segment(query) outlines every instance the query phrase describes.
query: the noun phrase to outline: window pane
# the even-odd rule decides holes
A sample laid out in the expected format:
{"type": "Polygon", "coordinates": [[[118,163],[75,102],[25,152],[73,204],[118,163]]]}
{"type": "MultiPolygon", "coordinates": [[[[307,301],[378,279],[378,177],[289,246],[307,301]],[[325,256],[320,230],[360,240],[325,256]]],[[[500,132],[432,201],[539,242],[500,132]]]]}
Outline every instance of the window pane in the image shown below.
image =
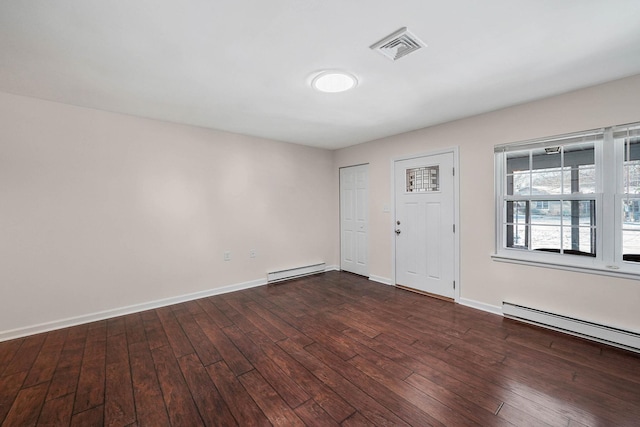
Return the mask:
{"type": "Polygon", "coordinates": [[[508,195],[530,195],[530,175],[528,171],[525,172],[516,172],[511,178],[513,183],[510,189],[508,186],[508,195]]]}
{"type": "Polygon", "coordinates": [[[628,199],[622,200],[623,228],[622,232],[623,248],[623,260],[625,261],[640,262],[640,199],[628,199]]]}
{"type": "Polygon", "coordinates": [[[534,172],[541,169],[559,169],[562,165],[562,159],[560,147],[547,147],[549,148],[536,149],[532,150],[532,169],[534,172]]]}
{"type": "Polygon", "coordinates": [[[531,223],[539,225],[561,225],[561,201],[535,201],[531,203],[536,205],[536,209],[532,208],[531,215],[531,223]],[[540,206],[546,206],[546,209],[537,209],[538,204],[540,206]]]}
{"type": "Polygon", "coordinates": [[[595,256],[595,229],[588,227],[563,227],[563,253],[578,255],[595,256]]]}
{"type": "Polygon", "coordinates": [[[554,252],[560,252],[561,246],[561,226],[553,226],[531,225],[531,249],[536,250],[542,250],[554,252]]]}
{"type": "Polygon", "coordinates": [[[510,248],[518,248],[527,249],[527,225],[518,224],[516,225],[506,225],[507,239],[506,246],[510,248]]]}
{"type": "Polygon", "coordinates": [[[506,247],[513,248],[520,248],[527,249],[528,243],[528,239],[527,235],[528,231],[528,217],[529,201],[506,201],[506,222],[510,224],[506,224],[506,247]]]}
{"type": "Polygon", "coordinates": [[[576,144],[565,146],[563,152],[563,164],[566,172],[564,184],[565,183],[564,194],[579,193],[595,193],[595,150],[593,142],[584,144],[576,144]]]}
{"type": "Polygon", "coordinates": [[[625,163],[628,162],[640,160],[640,137],[636,136],[632,134],[625,138],[624,145],[624,159],[625,163]]]}
{"type": "Polygon", "coordinates": [[[562,224],[565,226],[569,226],[573,225],[575,226],[579,225],[579,219],[578,208],[575,204],[579,202],[566,201],[562,201],[562,224]]]}
{"type": "Polygon", "coordinates": [[[507,195],[530,195],[530,166],[529,151],[525,151],[523,152],[515,152],[507,154],[507,195]]]}
{"type": "Polygon", "coordinates": [[[624,155],[625,157],[623,169],[624,183],[624,193],[629,194],[640,194],[640,141],[636,138],[629,138],[625,140],[624,151],[624,155]]]}
{"type": "Polygon", "coordinates": [[[623,228],[635,228],[635,224],[640,223],[640,199],[627,199],[622,201],[623,206],[622,210],[623,216],[623,228]]]}
{"type": "Polygon", "coordinates": [[[523,151],[507,153],[507,174],[511,174],[517,172],[528,171],[530,170],[529,157],[529,150],[523,151]]]}
{"type": "Polygon", "coordinates": [[[640,194],[640,161],[633,160],[635,161],[626,162],[623,169],[624,181],[624,192],[627,194],[640,194]]]}
{"type": "Polygon", "coordinates": [[[595,154],[594,143],[589,143],[568,145],[564,147],[564,167],[574,167],[584,165],[595,165],[595,154]]]}
{"type": "Polygon", "coordinates": [[[636,230],[626,229],[628,230],[623,230],[623,260],[625,261],[640,262],[640,229],[636,230]]]}
{"type": "Polygon", "coordinates": [[[579,185],[578,192],[584,194],[591,194],[595,193],[595,166],[583,166],[579,166],[579,185]]]}
{"type": "Polygon", "coordinates": [[[538,200],[532,202],[532,214],[535,215],[540,213],[540,211],[547,211],[549,208],[549,201],[545,200],[544,201],[538,200]]]}
{"type": "Polygon", "coordinates": [[[562,191],[563,194],[570,194],[573,192],[577,192],[578,182],[578,177],[576,173],[572,173],[571,169],[564,169],[562,172],[563,179],[562,186],[563,186],[562,191]],[[575,187],[576,191],[572,191],[575,187]]]}
{"type": "Polygon", "coordinates": [[[553,170],[545,169],[547,170],[536,171],[532,173],[531,194],[535,195],[558,194],[562,194],[562,175],[560,170],[553,170]]]}
{"type": "Polygon", "coordinates": [[[563,201],[562,218],[564,226],[595,226],[595,200],[583,200],[581,201],[563,201]]]}
{"type": "Polygon", "coordinates": [[[512,223],[527,223],[527,206],[528,202],[524,201],[507,201],[507,222],[512,223]]]}

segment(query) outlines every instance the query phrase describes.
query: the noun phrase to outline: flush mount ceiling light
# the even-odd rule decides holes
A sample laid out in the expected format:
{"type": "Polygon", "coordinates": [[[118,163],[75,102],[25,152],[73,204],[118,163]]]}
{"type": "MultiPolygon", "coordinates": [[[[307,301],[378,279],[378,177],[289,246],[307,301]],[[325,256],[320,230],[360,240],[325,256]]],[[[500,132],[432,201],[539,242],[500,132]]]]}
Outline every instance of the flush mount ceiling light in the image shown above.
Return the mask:
{"type": "Polygon", "coordinates": [[[354,88],[357,84],[357,79],[352,75],[348,73],[340,71],[323,71],[313,78],[312,83],[312,87],[317,90],[322,92],[333,93],[343,92],[354,88]]]}

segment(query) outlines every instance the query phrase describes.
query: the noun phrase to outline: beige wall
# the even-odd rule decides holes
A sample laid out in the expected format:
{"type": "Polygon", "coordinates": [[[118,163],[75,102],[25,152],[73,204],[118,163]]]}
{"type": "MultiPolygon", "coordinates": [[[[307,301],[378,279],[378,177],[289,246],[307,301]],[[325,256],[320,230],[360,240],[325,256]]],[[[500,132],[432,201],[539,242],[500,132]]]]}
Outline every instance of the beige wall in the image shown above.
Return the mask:
{"type": "Polygon", "coordinates": [[[391,213],[383,212],[384,205],[391,205],[391,158],[457,146],[460,151],[460,221],[459,228],[461,243],[461,298],[492,306],[500,306],[503,300],[527,305],[580,318],[633,330],[640,331],[640,281],[496,262],[491,259],[494,248],[494,214],[493,145],[632,122],[640,121],[640,75],[547,99],[379,140],[336,151],[336,168],[363,163],[370,163],[370,271],[372,275],[392,279],[392,246],[393,242],[391,213]]]}
{"type": "Polygon", "coordinates": [[[333,153],[329,151],[70,106],[0,93],[0,333],[44,323],[266,278],[266,271],[323,261],[329,264],[338,264],[337,175],[333,168],[333,153]],[[232,261],[223,261],[223,251],[232,251],[232,261]],[[257,258],[249,259],[249,249],[257,249],[257,258]]]}
{"type": "Polygon", "coordinates": [[[0,93],[0,338],[3,332],[148,302],[265,278],[266,271],[322,261],[339,264],[338,167],[370,163],[370,275],[391,280],[392,219],[383,207],[391,204],[391,158],[457,146],[460,150],[461,212],[461,298],[496,307],[507,300],[640,332],[640,281],[494,262],[493,155],[493,145],[640,120],[640,75],[583,90],[332,152],[278,142],[92,110],[0,93]],[[232,262],[223,262],[224,250],[232,250],[232,262]],[[257,249],[258,257],[250,260],[248,250],[257,249]]]}

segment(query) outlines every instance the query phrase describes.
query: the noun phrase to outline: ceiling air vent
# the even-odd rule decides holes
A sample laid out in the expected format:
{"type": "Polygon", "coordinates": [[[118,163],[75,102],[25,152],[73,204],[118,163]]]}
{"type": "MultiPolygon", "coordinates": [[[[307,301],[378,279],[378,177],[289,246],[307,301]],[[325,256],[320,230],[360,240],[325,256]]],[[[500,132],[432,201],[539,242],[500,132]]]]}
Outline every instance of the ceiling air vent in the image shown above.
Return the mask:
{"type": "Polygon", "coordinates": [[[379,52],[394,61],[415,51],[426,46],[426,45],[414,35],[405,27],[404,27],[371,46],[370,48],[379,52]]]}

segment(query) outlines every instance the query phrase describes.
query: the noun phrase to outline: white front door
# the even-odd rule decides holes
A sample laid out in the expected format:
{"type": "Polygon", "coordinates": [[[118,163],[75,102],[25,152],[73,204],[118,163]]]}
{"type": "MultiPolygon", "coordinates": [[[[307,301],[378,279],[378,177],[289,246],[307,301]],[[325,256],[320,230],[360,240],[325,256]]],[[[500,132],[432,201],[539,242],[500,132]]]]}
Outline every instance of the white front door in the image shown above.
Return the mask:
{"type": "Polygon", "coordinates": [[[455,261],[454,200],[454,153],[445,153],[428,156],[395,161],[395,200],[396,284],[414,289],[454,299],[455,261]]]}
{"type": "Polygon", "coordinates": [[[368,165],[340,168],[340,207],[341,229],[341,270],[355,273],[361,275],[368,276],[368,172],[368,165]]]}

